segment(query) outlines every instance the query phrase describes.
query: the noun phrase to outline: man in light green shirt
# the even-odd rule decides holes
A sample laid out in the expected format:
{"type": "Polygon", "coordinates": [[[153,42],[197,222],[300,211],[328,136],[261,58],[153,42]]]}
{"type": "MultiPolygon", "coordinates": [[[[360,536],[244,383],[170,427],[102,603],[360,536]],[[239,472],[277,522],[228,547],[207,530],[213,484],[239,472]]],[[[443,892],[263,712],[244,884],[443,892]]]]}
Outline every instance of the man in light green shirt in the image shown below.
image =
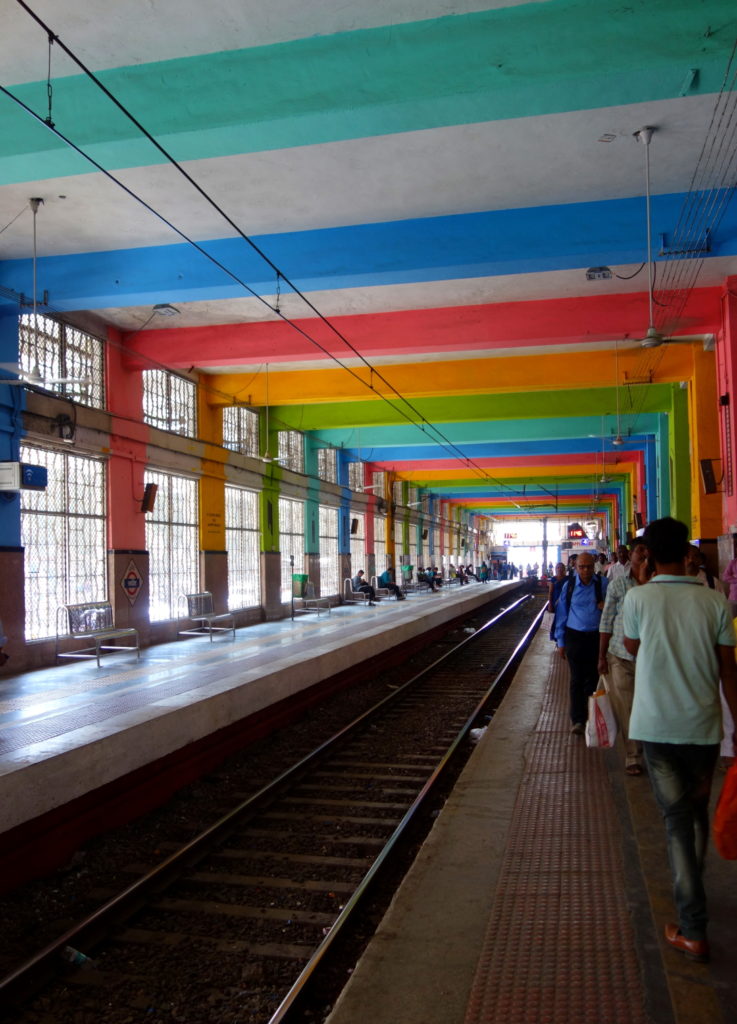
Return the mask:
{"type": "Polygon", "coordinates": [[[650,524],[642,537],[656,571],[650,583],[629,590],[623,602],[624,645],[636,659],[635,690],[630,726],[630,737],[641,741],[651,783],[666,824],[667,840],[679,921],[665,926],[665,936],[670,945],[690,958],[703,963],[710,958],[706,932],[708,920],[702,872],[709,831],[708,808],[712,779],[723,732],[719,691],[720,676],[726,700],[733,714],[737,711],[737,670],[734,657],[735,633],[725,597],[684,573],[688,544],[688,527],[668,516],[650,524]]]}

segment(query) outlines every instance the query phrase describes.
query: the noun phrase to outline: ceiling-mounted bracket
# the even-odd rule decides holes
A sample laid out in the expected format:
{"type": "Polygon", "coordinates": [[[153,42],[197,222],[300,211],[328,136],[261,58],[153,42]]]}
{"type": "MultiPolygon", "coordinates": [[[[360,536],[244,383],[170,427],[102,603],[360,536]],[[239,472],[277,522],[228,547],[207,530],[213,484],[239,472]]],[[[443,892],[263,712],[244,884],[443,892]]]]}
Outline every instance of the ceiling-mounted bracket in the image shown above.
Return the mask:
{"type": "Polygon", "coordinates": [[[660,246],[659,255],[665,257],[688,258],[698,258],[711,253],[711,236],[710,229],[706,228],[704,232],[705,239],[703,244],[685,248],[672,249],[668,247],[667,236],[665,233],[660,233],[660,246]]]}
{"type": "MultiPolygon", "coordinates": [[[[33,308],[34,304],[32,297],[28,297],[23,293],[20,294],[19,304],[21,308],[33,308]]],[[[36,306],[40,305],[48,307],[49,303],[49,295],[48,290],[44,290],[40,300],[37,299],[36,306]]]]}

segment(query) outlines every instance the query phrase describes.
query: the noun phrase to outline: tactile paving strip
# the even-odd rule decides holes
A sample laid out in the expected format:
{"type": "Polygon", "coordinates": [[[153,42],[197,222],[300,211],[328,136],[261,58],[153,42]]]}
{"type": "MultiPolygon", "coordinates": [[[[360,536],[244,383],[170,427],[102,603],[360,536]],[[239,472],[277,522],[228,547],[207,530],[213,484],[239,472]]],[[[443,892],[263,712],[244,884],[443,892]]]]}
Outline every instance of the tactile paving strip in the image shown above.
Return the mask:
{"type": "Polygon", "coordinates": [[[643,1024],[649,1022],[624,883],[619,825],[602,752],[587,748],[583,738],[569,735],[567,666],[554,655],[543,705],[528,751],[490,917],[466,1013],[465,1024],[643,1024]]]}

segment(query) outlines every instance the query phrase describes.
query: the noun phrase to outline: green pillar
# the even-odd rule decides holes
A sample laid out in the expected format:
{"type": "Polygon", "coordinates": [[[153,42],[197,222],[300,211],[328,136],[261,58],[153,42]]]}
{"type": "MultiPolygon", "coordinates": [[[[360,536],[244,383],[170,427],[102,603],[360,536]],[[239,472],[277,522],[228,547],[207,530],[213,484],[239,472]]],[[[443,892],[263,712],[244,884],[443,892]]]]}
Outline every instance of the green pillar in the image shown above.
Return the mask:
{"type": "Polygon", "coordinates": [[[691,459],[688,417],[688,392],[677,384],[673,384],[672,391],[671,414],[669,418],[669,433],[668,440],[671,475],[671,491],[670,515],[691,527],[691,459]]]}

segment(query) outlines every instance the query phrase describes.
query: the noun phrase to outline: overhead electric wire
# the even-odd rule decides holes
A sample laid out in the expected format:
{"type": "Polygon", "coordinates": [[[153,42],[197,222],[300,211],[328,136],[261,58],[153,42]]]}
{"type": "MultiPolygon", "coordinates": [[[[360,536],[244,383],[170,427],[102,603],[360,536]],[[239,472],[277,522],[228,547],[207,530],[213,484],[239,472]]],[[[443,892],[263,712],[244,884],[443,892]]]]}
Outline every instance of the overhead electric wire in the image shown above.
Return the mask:
{"type": "Polygon", "coordinates": [[[55,128],[50,115],[45,120],[4,87],[0,89],[10,98],[122,188],[180,236],[191,244],[286,323],[411,423],[425,433],[427,427],[436,434],[442,447],[481,476],[503,487],[508,486],[492,477],[472,460],[434,425],[373,366],[365,358],[344,335],[301,291],[291,280],[218,204],[104,84],[23,0],[15,0],[45,32],[49,41],[58,44],[67,55],[137,129],[274,272],[278,281],[282,279],[328,329],[346,345],[364,364],[421,422],[415,421],[370,383],[366,382],[332,353],[271,304],[200,246],[178,229],[84,151],[55,128]]]}

